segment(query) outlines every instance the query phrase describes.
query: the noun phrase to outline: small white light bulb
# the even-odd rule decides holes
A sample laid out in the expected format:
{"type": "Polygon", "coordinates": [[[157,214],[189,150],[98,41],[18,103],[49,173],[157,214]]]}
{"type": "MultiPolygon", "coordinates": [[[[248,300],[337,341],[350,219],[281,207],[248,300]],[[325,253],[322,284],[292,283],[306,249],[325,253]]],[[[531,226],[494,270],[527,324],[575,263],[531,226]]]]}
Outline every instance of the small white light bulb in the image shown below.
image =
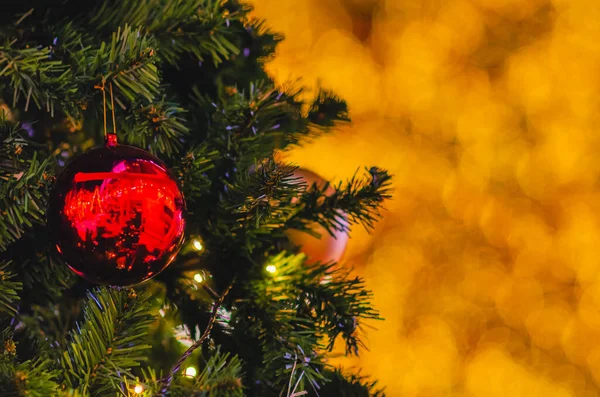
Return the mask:
{"type": "Polygon", "coordinates": [[[141,394],[142,393],[144,389],[142,385],[141,384],[137,384],[134,388],[134,392],[137,394],[141,394]]]}
{"type": "Polygon", "coordinates": [[[185,369],[184,375],[187,377],[194,377],[197,375],[197,371],[195,367],[191,366],[185,369]]]}
{"type": "Polygon", "coordinates": [[[202,283],[204,281],[204,277],[200,273],[196,273],[194,276],[194,280],[199,283],[202,283]]]}
{"type": "Polygon", "coordinates": [[[201,241],[197,239],[195,239],[192,241],[192,245],[195,250],[200,251],[203,249],[203,246],[201,241]]]}
{"type": "Polygon", "coordinates": [[[266,265],[266,271],[270,273],[275,273],[276,271],[276,266],[272,265],[268,265],[267,267],[266,265]]]}

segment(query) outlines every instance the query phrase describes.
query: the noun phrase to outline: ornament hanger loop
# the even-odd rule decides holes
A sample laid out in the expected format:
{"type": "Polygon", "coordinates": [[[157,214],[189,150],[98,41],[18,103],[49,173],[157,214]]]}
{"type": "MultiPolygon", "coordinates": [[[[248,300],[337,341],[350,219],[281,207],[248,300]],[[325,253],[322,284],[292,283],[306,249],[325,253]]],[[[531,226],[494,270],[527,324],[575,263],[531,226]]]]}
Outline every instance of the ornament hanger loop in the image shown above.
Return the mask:
{"type": "Polygon", "coordinates": [[[112,120],[113,127],[113,131],[109,134],[107,131],[107,117],[106,90],[105,88],[106,84],[106,80],[103,76],[101,86],[94,86],[102,91],[103,99],[103,122],[105,142],[106,146],[114,146],[117,144],[116,129],[116,123],[113,91],[112,82],[109,82],[110,92],[112,120]]]}

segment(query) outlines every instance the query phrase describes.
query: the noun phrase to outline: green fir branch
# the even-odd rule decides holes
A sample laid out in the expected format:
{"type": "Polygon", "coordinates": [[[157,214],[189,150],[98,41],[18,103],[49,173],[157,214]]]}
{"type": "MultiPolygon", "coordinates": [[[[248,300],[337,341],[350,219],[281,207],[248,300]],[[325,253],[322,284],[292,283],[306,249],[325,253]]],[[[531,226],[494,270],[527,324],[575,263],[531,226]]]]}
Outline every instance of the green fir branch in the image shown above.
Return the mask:
{"type": "Polygon", "coordinates": [[[198,61],[205,61],[206,57],[210,57],[213,63],[217,65],[239,53],[239,49],[233,42],[235,32],[230,29],[230,19],[239,19],[244,17],[245,13],[240,11],[232,12],[224,6],[225,2],[218,0],[127,0],[123,1],[105,1],[90,22],[99,30],[110,30],[126,24],[133,26],[143,26],[146,33],[153,35],[156,40],[160,58],[169,64],[176,66],[183,55],[192,56],[198,61]]]}
{"type": "Polygon", "coordinates": [[[313,222],[317,222],[325,228],[333,237],[335,231],[348,232],[351,225],[360,223],[368,230],[372,229],[376,220],[380,217],[381,208],[383,201],[390,198],[390,184],[391,178],[386,171],[372,166],[364,178],[358,178],[355,174],[343,188],[341,182],[336,186],[333,194],[328,195],[327,191],[330,187],[329,182],[321,186],[311,185],[300,197],[299,212],[287,222],[287,227],[311,232],[309,225],[313,222]]]}
{"type": "Polygon", "coordinates": [[[209,141],[219,150],[229,155],[240,168],[247,168],[257,161],[269,156],[276,149],[283,149],[291,145],[296,145],[309,138],[314,138],[338,123],[348,120],[346,104],[330,92],[325,90],[320,90],[318,95],[310,105],[300,99],[303,94],[303,88],[296,84],[278,89],[268,79],[250,83],[248,89],[240,90],[235,87],[226,87],[219,103],[210,102],[196,87],[193,91],[192,99],[198,107],[206,112],[211,111],[211,128],[208,135],[209,141]],[[308,106],[309,112],[303,111],[308,106]]]}
{"type": "Polygon", "coordinates": [[[385,397],[385,393],[384,388],[380,387],[377,381],[369,379],[369,377],[363,376],[360,372],[354,373],[349,373],[337,367],[334,371],[328,371],[326,375],[330,380],[320,391],[322,396],[333,397],[385,397]]]}
{"type": "Polygon", "coordinates": [[[52,159],[48,158],[42,161],[38,160],[38,151],[31,151],[26,140],[22,138],[21,131],[16,127],[12,128],[0,122],[0,244],[0,252],[4,251],[9,244],[21,238],[27,230],[35,224],[44,223],[45,205],[46,196],[52,181],[50,168],[53,163],[52,159]]]}
{"type": "MultiPolygon", "coordinates": [[[[80,107],[86,108],[94,95],[100,95],[103,88],[107,97],[107,104],[110,105],[110,84],[113,84],[113,90],[114,100],[118,106],[125,109],[133,105],[152,102],[159,93],[160,78],[156,61],[156,52],[153,38],[145,34],[139,29],[133,29],[128,25],[120,26],[112,33],[110,41],[96,44],[93,38],[81,33],[80,28],[71,23],[67,23],[59,29],[60,39],[57,35],[56,53],[64,57],[69,64],[73,75],[72,80],[77,83],[77,89],[81,97],[78,102],[80,107]]],[[[102,106],[102,102],[96,102],[96,106],[102,106]]]]}
{"type": "Polygon", "coordinates": [[[45,211],[43,191],[47,188],[48,173],[46,172],[51,161],[47,160],[41,162],[37,160],[37,153],[31,160],[27,161],[29,167],[19,173],[11,176],[4,175],[0,183],[0,201],[3,205],[0,214],[0,250],[6,249],[7,244],[21,238],[26,229],[32,227],[34,223],[43,223],[45,211]]]}
{"type": "MultiPolygon", "coordinates": [[[[260,48],[260,53],[257,60],[261,65],[266,63],[273,59],[275,55],[276,47],[284,40],[284,36],[280,33],[272,31],[265,20],[253,18],[247,21],[247,28],[252,34],[253,41],[257,42],[255,47],[260,48]]],[[[252,10],[251,6],[246,5],[247,9],[246,10],[247,13],[252,10]]]]}
{"type": "MultiPolygon", "coordinates": [[[[82,394],[82,393],[75,389],[67,389],[63,390],[58,390],[58,392],[57,396],[60,397],[87,397],[87,395],[82,394]]],[[[142,396],[134,396],[137,397],[144,397],[142,396]]]]}
{"type": "Polygon", "coordinates": [[[124,375],[132,379],[131,368],[139,366],[145,360],[146,354],[150,346],[145,343],[149,324],[153,321],[150,311],[149,296],[142,293],[138,296],[134,290],[103,288],[97,288],[88,293],[88,298],[84,306],[84,322],[71,333],[71,340],[60,362],[64,384],[70,388],[77,388],[83,394],[89,393],[100,396],[115,389],[124,375]]]}
{"type": "Polygon", "coordinates": [[[140,29],[132,30],[131,26],[126,25],[112,34],[112,39],[109,46],[103,42],[95,54],[91,69],[101,75],[96,84],[104,87],[108,90],[108,84],[114,83],[114,98],[116,103],[123,108],[140,102],[140,97],[151,103],[159,93],[160,79],[157,66],[155,64],[155,51],[152,38],[142,33],[140,29]]]}
{"type": "Polygon", "coordinates": [[[215,161],[219,156],[219,152],[214,150],[210,151],[207,145],[198,145],[188,150],[182,157],[180,163],[173,168],[173,172],[178,178],[181,184],[184,197],[188,203],[194,203],[204,195],[208,193],[210,187],[212,182],[207,173],[215,167],[215,161]]]}
{"type": "Polygon", "coordinates": [[[320,346],[315,340],[316,336],[304,331],[292,331],[284,337],[270,343],[265,342],[263,348],[263,367],[258,373],[263,382],[279,395],[284,395],[288,397],[299,395],[309,390],[317,391],[322,385],[328,381],[323,374],[323,370],[326,366],[324,356],[319,352],[320,346]]]}
{"type": "MultiPolygon", "coordinates": [[[[167,395],[173,397],[244,397],[242,380],[244,376],[242,363],[238,357],[230,353],[221,351],[221,347],[217,346],[211,353],[209,358],[200,362],[200,371],[195,377],[191,378],[182,373],[178,373],[166,391],[167,395]]],[[[136,384],[142,385],[144,391],[142,395],[147,397],[163,395],[163,386],[162,377],[154,368],[146,368],[141,370],[142,374],[141,379],[136,379],[136,384]]],[[[123,395],[134,397],[140,394],[132,393],[133,389],[131,380],[123,379],[130,385],[122,388],[123,395]]]]}
{"type": "Polygon", "coordinates": [[[308,265],[303,262],[304,254],[292,255],[282,252],[271,258],[267,265],[272,265],[277,271],[272,279],[273,289],[277,294],[273,299],[280,300],[290,300],[298,316],[307,318],[314,326],[319,335],[327,336],[327,350],[331,351],[338,337],[342,336],[346,343],[346,353],[358,354],[359,347],[363,346],[357,332],[361,321],[366,320],[376,320],[380,319],[378,312],[371,305],[372,293],[365,288],[364,280],[358,277],[350,277],[350,271],[335,264],[322,264],[308,265]]]}
{"type": "Polygon", "coordinates": [[[317,95],[310,106],[307,117],[310,122],[321,127],[332,127],[341,122],[349,122],[348,108],[346,102],[330,90],[320,89],[317,95]]]}
{"type": "Polygon", "coordinates": [[[265,234],[270,238],[269,233],[281,227],[297,210],[296,206],[292,203],[301,192],[302,186],[293,175],[297,167],[278,164],[272,159],[266,159],[260,163],[255,164],[253,171],[246,175],[240,175],[234,184],[229,185],[228,201],[224,205],[227,212],[235,215],[235,220],[231,230],[242,230],[248,233],[255,231],[260,234],[265,234]]]}
{"type": "MultiPolygon", "coordinates": [[[[201,373],[194,379],[191,390],[203,392],[208,396],[218,396],[239,397],[243,396],[242,379],[243,375],[241,362],[237,356],[233,356],[229,353],[222,353],[218,347],[204,365],[201,373]]],[[[182,379],[181,385],[185,383],[186,379],[182,379]]]]}
{"type": "Polygon", "coordinates": [[[14,280],[15,276],[10,269],[12,262],[8,261],[6,262],[0,262],[0,312],[7,313],[13,315],[17,314],[17,309],[14,305],[20,300],[18,292],[22,290],[22,282],[14,280]]]}
{"type": "MultiPolygon", "coordinates": [[[[270,81],[260,81],[255,83],[251,83],[248,89],[240,91],[234,87],[230,89],[230,93],[224,96],[213,113],[209,138],[216,148],[236,159],[241,168],[245,168],[251,165],[256,161],[270,155],[274,149],[283,148],[290,144],[298,142],[300,137],[309,133],[306,120],[302,115],[302,102],[297,98],[301,91],[297,89],[290,89],[286,92],[277,90],[270,81]]],[[[201,104],[205,101],[201,96],[195,95],[196,102],[201,104]]]]}
{"type": "Polygon", "coordinates": [[[177,376],[169,390],[170,395],[177,397],[197,396],[198,397],[244,397],[242,381],[243,376],[242,367],[242,363],[238,357],[226,352],[222,352],[218,346],[211,354],[210,358],[202,364],[202,369],[198,375],[192,379],[186,377],[181,375],[177,376]]]}
{"type": "Polygon", "coordinates": [[[318,352],[323,350],[318,324],[314,323],[307,313],[300,311],[297,300],[299,292],[292,283],[294,276],[284,271],[280,273],[280,268],[301,268],[304,259],[304,255],[289,255],[281,254],[271,258],[267,264],[275,267],[276,271],[272,274],[265,271],[263,276],[252,281],[249,286],[248,298],[235,302],[236,308],[231,320],[234,329],[233,333],[243,340],[249,338],[246,342],[251,345],[258,345],[254,360],[258,361],[255,375],[264,385],[278,394],[287,392],[290,387],[299,392],[311,388],[327,380],[321,375],[324,365],[324,356],[318,352]],[[241,331],[245,335],[238,335],[241,331]]]}
{"type": "Polygon", "coordinates": [[[0,357],[0,395],[5,396],[18,396],[47,397],[56,396],[60,387],[58,381],[60,374],[58,370],[54,369],[54,363],[49,358],[38,358],[20,363],[15,360],[10,360],[5,357],[0,357]]]}
{"type": "Polygon", "coordinates": [[[178,152],[182,145],[182,137],[188,134],[189,130],[186,126],[186,122],[183,116],[184,110],[175,103],[157,102],[136,108],[126,119],[126,123],[125,128],[121,130],[126,143],[145,148],[149,148],[151,152],[156,152],[170,156],[178,152]]]}
{"type": "Polygon", "coordinates": [[[49,232],[35,229],[32,233],[15,244],[11,247],[14,256],[19,258],[20,268],[19,274],[23,282],[24,291],[33,293],[43,301],[49,300],[54,301],[60,298],[65,291],[72,287],[76,280],[73,272],[69,269],[67,265],[54,251],[54,247],[50,247],[48,238],[41,235],[49,232]]]}
{"type": "Polygon", "coordinates": [[[71,108],[74,101],[77,88],[73,80],[72,72],[67,65],[63,64],[61,60],[54,59],[50,48],[31,47],[15,40],[0,46],[0,89],[11,96],[13,108],[23,99],[25,112],[33,102],[38,108],[44,108],[53,116],[57,106],[63,108],[71,108]]]}
{"type": "Polygon", "coordinates": [[[29,304],[30,308],[28,313],[20,313],[19,317],[28,336],[37,342],[37,347],[53,359],[57,360],[61,358],[61,349],[68,345],[69,339],[69,333],[76,324],[77,319],[81,313],[81,299],[76,299],[70,296],[70,299],[66,299],[45,305],[41,304],[29,304]]]}

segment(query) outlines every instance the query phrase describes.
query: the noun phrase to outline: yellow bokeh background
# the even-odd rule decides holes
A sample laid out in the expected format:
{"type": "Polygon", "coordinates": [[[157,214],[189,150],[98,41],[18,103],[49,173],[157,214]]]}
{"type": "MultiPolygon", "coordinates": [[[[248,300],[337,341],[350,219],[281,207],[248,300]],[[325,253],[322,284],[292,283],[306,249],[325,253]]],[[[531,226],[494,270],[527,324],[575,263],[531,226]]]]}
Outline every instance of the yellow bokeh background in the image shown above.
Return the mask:
{"type": "Polygon", "coordinates": [[[600,108],[600,2],[587,0],[254,0],[256,15],[287,37],[267,70],[280,84],[300,78],[304,84],[332,89],[348,101],[353,123],[288,154],[289,159],[333,181],[345,180],[360,166],[378,165],[394,174],[394,198],[387,203],[383,218],[371,235],[356,227],[344,260],[365,277],[384,320],[365,330],[369,349],[356,358],[336,358],[333,363],[362,369],[385,385],[388,396],[528,396],[598,396],[600,388],[600,108]]]}

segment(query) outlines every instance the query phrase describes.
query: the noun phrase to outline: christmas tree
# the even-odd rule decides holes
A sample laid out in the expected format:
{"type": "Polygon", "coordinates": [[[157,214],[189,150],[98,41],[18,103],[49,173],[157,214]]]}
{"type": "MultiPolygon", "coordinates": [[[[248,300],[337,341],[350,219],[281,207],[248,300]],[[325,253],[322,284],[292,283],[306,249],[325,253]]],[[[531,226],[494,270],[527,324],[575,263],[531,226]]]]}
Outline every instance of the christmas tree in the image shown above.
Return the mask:
{"type": "MultiPolygon", "coordinates": [[[[361,326],[365,320],[380,318],[361,279],[351,275],[349,265],[308,259],[289,232],[299,231],[322,238],[348,232],[353,224],[371,228],[389,191],[390,175],[376,167],[368,167],[350,180],[334,185],[302,182],[294,165],[281,161],[276,153],[330,131],[336,124],[349,121],[345,102],[330,91],[308,92],[298,83],[278,87],[262,69],[283,37],[267,29],[268,23],[252,18],[250,5],[233,0],[196,0],[21,1],[6,5],[0,16],[0,85],[2,102],[0,128],[0,319],[3,328],[0,361],[0,396],[364,396],[384,394],[373,380],[329,366],[326,359],[336,343],[345,345],[346,354],[357,354],[362,347],[361,326]],[[54,242],[72,238],[48,226],[47,220],[68,210],[51,205],[52,190],[66,165],[94,146],[102,145],[114,132],[120,144],[135,146],[164,161],[185,199],[185,241],[166,269],[145,283],[122,287],[107,264],[102,286],[74,274],[54,242]]],[[[165,221],[157,212],[155,220],[130,217],[114,244],[125,244],[141,223],[156,229],[165,221]]],[[[106,257],[119,247],[98,246],[106,257]]],[[[93,271],[102,276],[103,267],[96,266],[93,271]]],[[[76,209],[86,216],[88,207],[76,209]]]]}

